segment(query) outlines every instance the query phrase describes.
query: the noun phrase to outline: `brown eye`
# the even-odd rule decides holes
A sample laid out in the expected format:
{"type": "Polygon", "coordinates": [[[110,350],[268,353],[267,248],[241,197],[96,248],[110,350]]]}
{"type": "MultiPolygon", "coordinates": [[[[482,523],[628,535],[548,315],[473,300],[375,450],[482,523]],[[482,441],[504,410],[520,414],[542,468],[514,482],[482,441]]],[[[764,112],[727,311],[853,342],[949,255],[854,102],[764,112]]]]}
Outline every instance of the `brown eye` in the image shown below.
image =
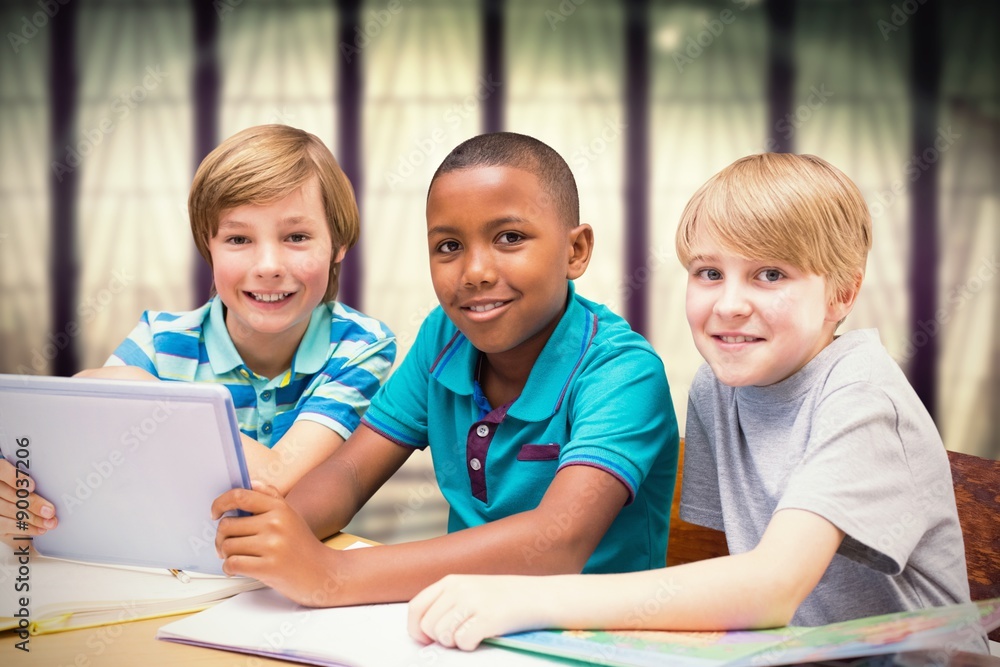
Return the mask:
{"type": "Polygon", "coordinates": [[[498,240],[505,245],[512,245],[517,243],[524,238],[521,234],[514,232],[505,232],[500,235],[498,240]]]}

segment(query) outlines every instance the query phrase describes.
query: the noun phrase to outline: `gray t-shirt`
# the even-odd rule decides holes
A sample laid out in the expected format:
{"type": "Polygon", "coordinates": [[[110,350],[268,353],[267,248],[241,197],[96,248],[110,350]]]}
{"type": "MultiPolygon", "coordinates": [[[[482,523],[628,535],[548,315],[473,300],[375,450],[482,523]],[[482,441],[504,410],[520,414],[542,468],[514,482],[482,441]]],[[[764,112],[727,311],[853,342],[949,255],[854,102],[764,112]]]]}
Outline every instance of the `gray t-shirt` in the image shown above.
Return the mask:
{"type": "Polygon", "coordinates": [[[700,368],[691,387],[687,420],[683,484],[680,515],[686,521],[725,531],[731,554],[753,550],[776,510],[796,507],[822,516],[847,534],[819,584],[796,611],[792,624],[812,626],[867,616],[969,601],[969,592],[963,542],[947,455],[934,423],[900,369],[884,349],[874,329],[842,334],[792,377],[766,387],[730,387],[718,381],[707,364],[700,368]]]}

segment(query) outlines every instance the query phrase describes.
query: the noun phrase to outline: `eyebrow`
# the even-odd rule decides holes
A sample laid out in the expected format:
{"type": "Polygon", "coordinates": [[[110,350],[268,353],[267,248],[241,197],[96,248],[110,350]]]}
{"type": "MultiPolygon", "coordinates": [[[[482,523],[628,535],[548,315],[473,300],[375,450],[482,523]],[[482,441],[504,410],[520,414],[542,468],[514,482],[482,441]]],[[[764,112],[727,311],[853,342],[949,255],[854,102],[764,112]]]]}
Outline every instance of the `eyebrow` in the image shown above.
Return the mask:
{"type": "MultiPolygon", "coordinates": [[[[277,221],[279,225],[288,226],[303,223],[315,223],[320,222],[308,216],[290,216],[277,221]]],[[[218,230],[234,228],[240,229],[252,226],[248,223],[237,219],[222,219],[219,224],[218,230]]]]}
{"type": "Polygon", "coordinates": [[[698,254],[696,255],[692,255],[688,264],[700,261],[711,262],[718,261],[718,257],[711,255],[698,254]]]}
{"type": "MultiPolygon", "coordinates": [[[[490,232],[498,228],[511,223],[530,223],[532,220],[515,215],[507,215],[489,221],[483,226],[486,232],[490,232]]],[[[460,230],[455,227],[447,225],[436,225],[428,230],[428,236],[435,234],[458,234],[460,230]]]]}

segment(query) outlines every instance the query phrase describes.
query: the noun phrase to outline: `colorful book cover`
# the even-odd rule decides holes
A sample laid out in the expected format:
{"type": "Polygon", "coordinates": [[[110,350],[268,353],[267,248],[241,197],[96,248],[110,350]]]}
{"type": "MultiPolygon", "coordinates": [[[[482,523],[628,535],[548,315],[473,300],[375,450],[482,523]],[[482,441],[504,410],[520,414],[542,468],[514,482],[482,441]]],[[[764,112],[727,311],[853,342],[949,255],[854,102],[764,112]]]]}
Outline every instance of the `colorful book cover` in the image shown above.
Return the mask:
{"type": "Polygon", "coordinates": [[[496,645],[612,667],[650,667],[668,664],[683,667],[761,667],[932,649],[969,650],[984,642],[982,635],[1000,625],[1000,597],[986,601],[877,616],[816,627],[789,627],[769,630],[714,632],[618,631],[538,631],[522,633],[486,640],[496,645]]]}

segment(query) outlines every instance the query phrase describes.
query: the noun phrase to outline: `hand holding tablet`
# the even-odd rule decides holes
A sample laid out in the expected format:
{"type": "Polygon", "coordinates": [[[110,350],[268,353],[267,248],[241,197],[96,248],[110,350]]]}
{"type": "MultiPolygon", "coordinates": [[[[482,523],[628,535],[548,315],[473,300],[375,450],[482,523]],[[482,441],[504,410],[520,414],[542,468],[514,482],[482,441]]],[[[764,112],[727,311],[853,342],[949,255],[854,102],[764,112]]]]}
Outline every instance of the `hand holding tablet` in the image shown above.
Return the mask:
{"type": "Polygon", "coordinates": [[[230,488],[250,487],[231,398],[224,386],[175,382],[141,382],[0,375],[0,452],[14,467],[14,486],[7,482],[26,506],[28,474],[38,495],[55,505],[58,528],[32,538],[35,547],[42,555],[117,564],[172,568],[220,575],[222,566],[214,547],[216,521],[211,519],[210,506],[216,497],[230,488]]]}

